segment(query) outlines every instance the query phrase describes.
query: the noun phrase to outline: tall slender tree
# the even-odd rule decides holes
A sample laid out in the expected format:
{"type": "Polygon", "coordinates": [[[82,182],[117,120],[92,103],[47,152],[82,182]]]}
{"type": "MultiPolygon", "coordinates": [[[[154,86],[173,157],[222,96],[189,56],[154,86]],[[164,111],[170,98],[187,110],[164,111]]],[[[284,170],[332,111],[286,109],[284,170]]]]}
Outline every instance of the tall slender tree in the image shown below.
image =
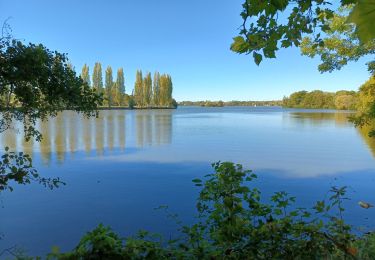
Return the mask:
{"type": "Polygon", "coordinates": [[[99,94],[101,94],[103,91],[103,87],[102,70],[101,64],[100,62],[96,62],[94,67],[93,76],[93,88],[97,90],[95,91],[99,94]]]}
{"type": "Polygon", "coordinates": [[[113,79],[112,70],[111,66],[108,66],[105,73],[105,85],[106,95],[108,100],[108,104],[111,108],[113,102],[112,91],[113,83],[113,79]]]}
{"type": "Polygon", "coordinates": [[[116,81],[118,89],[120,93],[125,94],[125,82],[123,68],[119,68],[117,71],[117,76],[116,81]]]}
{"type": "Polygon", "coordinates": [[[159,106],[160,104],[159,95],[160,97],[160,76],[159,72],[155,72],[154,74],[153,85],[153,93],[152,102],[153,106],[159,106]]]}
{"type": "Polygon", "coordinates": [[[91,86],[90,78],[89,73],[89,68],[85,63],[82,69],[81,76],[82,80],[88,84],[88,86],[91,86]]]}
{"type": "Polygon", "coordinates": [[[114,91],[114,99],[116,99],[117,104],[120,106],[124,105],[125,84],[123,69],[124,68],[119,68],[117,71],[117,76],[114,91]]]}
{"type": "Polygon", "coordinates": [[[134,100],[136,105],[140,107],[144,106],[143,105],[143,81],[142,72],[141,70],[137,70],[136,75],[136,79],[134,89],[134,100]]]}
{"type": "Polygon", "coordinates": [[[160,84],[159,105],[163,107],[168,107],[172,106],[173,100],[172,95],[173,89],[173,85],[172,81],[171,76],[167,74],[164,74],[160,76],[160,84]]]}
{"type": "Polygon", "coordinates": [[[172,95],[173,89],[173,85],[171,76],[168,73],[167,75],[167,94],[166,92],[167,96],[167,106],[172,106],[173,100],[172,95]]]}
{"type": "Polygon", "coordinates": [[[147,73],[143,81],[143,102],[144,106],[149,106],[151,105],[152,95],[152,84],[151,73],[147,73]]]}
{"type": "Polygon", "coordinates": [[[165,74],[162,74],[160,77],[160,85],[159,102],[159,106],[163,106],[162,107],[166,106],[167,102],[167,78],[165,74]]]}

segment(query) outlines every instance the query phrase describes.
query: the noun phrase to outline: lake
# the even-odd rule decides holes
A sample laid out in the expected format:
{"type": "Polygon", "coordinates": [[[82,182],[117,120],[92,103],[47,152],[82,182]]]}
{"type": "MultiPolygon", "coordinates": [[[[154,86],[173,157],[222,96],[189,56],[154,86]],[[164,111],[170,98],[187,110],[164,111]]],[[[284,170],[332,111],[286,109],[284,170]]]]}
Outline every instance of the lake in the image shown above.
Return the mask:
{"type": "Polygon", "coordinates": [[[199,189],[190,181],[212,172],[211,163],[219,160],[240,163],[246,168],[253,170],[259,177],[255,184],[261,189],[266,199],[274,191],[284,190],[296,196],[298,205],[308,207],[316,200],[326,198],[328,189],[334,185],[347,185],[349,200],[345,202],[346,209],[345,216],[348,222],[364,230],[373,230],[375,226],[375,209],[362,209],[357,204],[359,200],[375,203],[375,141],[367,136],[366,131],[354,128],[347,120],[348,112],[329,110],[284,109],[277,107],[229,107],[217,108],[181,107],[175,110],[102,110],[98,118],[87,119],[71,111],[66,111],[47,122],[39,122],[38,126],[44,137],[42,142],[25,142],[21,133],[16,134],[14,130],[2,133],[0,147],[8,146],[14,150],[27,152],[33,156],[35,166],[41,175],[49,177],[60,176],[66,185],[54,190],[49,190],[37,184],[25,185],[14,185],[15,191],[1,193],[0,249],[16,245],[24,249],[30,255],[45,255],[56,244],[63,250],[69,250],[78,243],[80,237],[100,223],[110,226],[122,236],[134,234],[141,229],[162,233],[168,238],[176,235],[176,225],[167,218],[164,211],[154,209],[161,205],[168,205],[170,212],[177,213],[184,223],[191,223],[196,213],[194,209],[199,189]]]}

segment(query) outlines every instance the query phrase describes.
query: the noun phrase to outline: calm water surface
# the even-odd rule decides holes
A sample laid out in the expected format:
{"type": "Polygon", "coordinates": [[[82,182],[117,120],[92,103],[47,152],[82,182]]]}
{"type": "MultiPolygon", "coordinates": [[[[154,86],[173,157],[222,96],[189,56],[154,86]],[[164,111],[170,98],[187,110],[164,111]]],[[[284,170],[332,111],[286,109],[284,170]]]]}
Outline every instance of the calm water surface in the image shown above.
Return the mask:
{"type": "Polygon", "coordinates": [[[199,190],[193,186],[191,180],[211,172],[210,164],[218,160],[239,162],[259,175],[257,183],[267,198],[273,191],[285,190],[296,196],[300,206],[311,206],[313,201],[325,198],[331,185],[348,185],[350,200],[346,202],[346,220],[367,230],[375,229],[375,210],[364,210],[357,206],[358,199],[375,203],[375,141],[368,138],[364,130],[355,129],[347,120],[349,113],[325,110],[298,110],[258,107],[233,107],[215,108],[183,107],[176,110],[152,110],[133,111],[123,110],[101,111],[99,118],[86,119],[69,110],[46,122],[40,122],[38,126],[44,137],[43,142],[25,142],[21,134],[9,131],[2,134],[0,147],[8,146],[15,150],[32,154],[35,166],[43,176],[60,176],[68,185],[52,191],[35,184],[24,186],[15,186],[15,191],[1,194],[0,249],[15,245],[22,247],[31,255],[44,254],[54,245],[59,245],[62,250],[72,249],[82,235],[100,223],[112,226],[114,230],[124,236],[133,234],[140,228],[162,233],[168,237],[175,234],[176,226],[168,220],[163,212],[154,208],[163,205],[169,205],[170,211],[177,213],[185,223],[190,223],[195,215],[195,200],[199,190]]]}

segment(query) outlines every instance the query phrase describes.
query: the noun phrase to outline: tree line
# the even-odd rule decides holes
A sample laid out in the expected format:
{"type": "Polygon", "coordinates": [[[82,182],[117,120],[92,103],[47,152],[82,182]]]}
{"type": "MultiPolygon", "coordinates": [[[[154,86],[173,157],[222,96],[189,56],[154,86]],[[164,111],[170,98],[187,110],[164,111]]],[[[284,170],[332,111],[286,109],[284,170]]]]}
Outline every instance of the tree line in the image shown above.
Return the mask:
{"type": "Polygon", "coordinates": [[[91,83],[89,68],[85,63],[82,69],[81,76],[82,80],[95,90],[97,94],[102,94],[104,98],[103,105],[107,107],[154,108],[159,107],[171,108],[177,106],[176,102],[172,97],[173,88],[172,77],[168,74],[161,74],[155,71],[153,81],[151,78],[151,73],[147,72],[145,77],[142,76],[142,71],[138,70],[136,73],[136,81],[131,95],[125,94],[125,80],[123,68],[118,68],[116,79],[114,81],[112,67],[108,66],[105,71],[104,84],[103,79],[102,66],[100,62],[96,62],[93,70],[92,81],[91,83]]]}
{"type": "Polygon", "coordinates": [[[353,110],[356,110],[357,105],[359,101],[359,93],[355,91],[350,91],[342,90],[335,92],[326,92],[319,90],[315,90],[310,92],[302,90],[304,91],[293,92],[289,97],[284,97],[282,103],[282,107],[297,108],[325,109],[353,110]]]}
{"type": "Polygon", "coordinates": [[[267,101],[238,101],[234,100],[230,101],[220,101],[222,100],[216,101],[211,101],[205,100],[207,101],[182,101],[178,103],[178,105],[185,106],[192,106],[213,107],[234,106],[279,106],[283,105],[281,100],[267,101]]]}

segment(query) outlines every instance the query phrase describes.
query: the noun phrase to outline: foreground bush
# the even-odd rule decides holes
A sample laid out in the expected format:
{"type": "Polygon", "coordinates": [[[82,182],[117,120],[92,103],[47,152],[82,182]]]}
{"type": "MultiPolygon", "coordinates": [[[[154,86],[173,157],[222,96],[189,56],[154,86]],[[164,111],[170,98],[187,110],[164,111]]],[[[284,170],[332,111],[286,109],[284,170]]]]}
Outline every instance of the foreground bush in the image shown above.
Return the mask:
{"type": "Polygon", "coordinates": [[[205,176],[205,181],[198,179],[192,180],[196,185],[202,187],[197,202],[198,219],[193,226],[181,226],[181,237],[175,240],[164,241],[160,236],[150,234],[146,232],[140,232],[137,236],[122,239],[108,227],[100,225],[94,230],[86,234],[73,251],[66,253],[60,253],[56,248],[49,254],[48,259],[344,259],[371,259],[375,254],[375,236],[370,234],[358,239],[351,233],[351,227],[344,222],[342,215],[344,209],[342,205],[345,198],[345,187],[341,188],[332,187],[330,198],[326,201],[318,201],[311,209],[299,208],[295,207],[295,198],[284,192],[277,192],[270,198],[268,203],[261,197],[261,193],[252,182],[258,177],[250,171],[244,170],[241,166],[228,162],[220,163],[213,163],[214,173],[205,176]]]}

